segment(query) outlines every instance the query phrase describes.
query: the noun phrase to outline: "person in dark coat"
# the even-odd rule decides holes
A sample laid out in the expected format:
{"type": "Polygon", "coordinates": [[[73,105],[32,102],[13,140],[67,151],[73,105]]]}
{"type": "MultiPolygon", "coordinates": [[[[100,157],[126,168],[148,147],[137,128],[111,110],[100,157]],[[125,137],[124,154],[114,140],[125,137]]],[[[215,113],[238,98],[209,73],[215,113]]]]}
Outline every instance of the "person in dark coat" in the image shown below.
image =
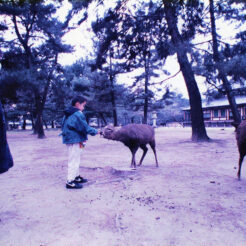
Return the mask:
{"type": "Polygon", "coordinates": [[[13,159],[7,142],[6,131],[6,123],[3,110],[2,107],[1,100],[0,102],[0,173],[3,173],[9,170],[13,165],[13,159]]]}

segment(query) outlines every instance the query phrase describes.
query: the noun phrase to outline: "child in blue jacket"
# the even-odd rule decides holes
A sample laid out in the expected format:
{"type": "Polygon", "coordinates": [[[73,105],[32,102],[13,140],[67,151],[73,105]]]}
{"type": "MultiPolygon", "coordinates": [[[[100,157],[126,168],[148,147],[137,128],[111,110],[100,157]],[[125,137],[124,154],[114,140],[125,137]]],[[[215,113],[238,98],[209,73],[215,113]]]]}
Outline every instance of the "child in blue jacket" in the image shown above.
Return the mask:
{"type": "Polygon", "coordinates": [[[82,184],[88,181],[79,175],[80,157],[81,148],[85,145],[82,144],[88,139],[87,134],[94,136],[100,132],[94,128],[90,127],[87,123],[84,114],[81,112],[84,110],[87,100],[81,96],[77,96],[72,99],[72,105],[69,109],[65,110],[65,115],[62,122],[62,133],[63,143],[67,145],[68,149],[68,170],[66,188],[71,189],[79,189],[83,187],[82,184]]]}

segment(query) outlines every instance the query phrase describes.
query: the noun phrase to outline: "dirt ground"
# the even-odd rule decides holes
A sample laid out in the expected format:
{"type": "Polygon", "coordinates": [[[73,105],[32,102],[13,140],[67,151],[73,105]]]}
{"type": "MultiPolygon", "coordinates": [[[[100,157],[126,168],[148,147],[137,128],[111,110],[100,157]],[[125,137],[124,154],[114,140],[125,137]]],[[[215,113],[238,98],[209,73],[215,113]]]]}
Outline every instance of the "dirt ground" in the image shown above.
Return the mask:
{"type": "MultiPolygon", "coordinates": [[[[238,158],[238,153],[233,128],[211,128],[207,129],[208,134],[212,141],[207,143],[195,143],[190,141],[191,133],[191,128],[157,128],[156,132],[157,152],[160,167],[156,169],[153,153],[150,148],[141,167],[134,171],[129,168],[131,156],[130,152],[122,143],[106,140],[98,136],[90,137],[85,149],[81,152],[81,174],[90,180],[82,190],[66,190],[65,185],[67,170],[67,147],[61,143],[58,130],[52,130],[46,131],[46,139],[39,140],[29,131],[8,132],[8,140],[14,160],[14,167],[0,176],[0,246],[129,246],[246,246],[246,163],[242,168],[242,180],[238,181],[236,177],[238,158]]],[[[137,161],[141,157],[142,150],[138,150],[137,161]]]]}

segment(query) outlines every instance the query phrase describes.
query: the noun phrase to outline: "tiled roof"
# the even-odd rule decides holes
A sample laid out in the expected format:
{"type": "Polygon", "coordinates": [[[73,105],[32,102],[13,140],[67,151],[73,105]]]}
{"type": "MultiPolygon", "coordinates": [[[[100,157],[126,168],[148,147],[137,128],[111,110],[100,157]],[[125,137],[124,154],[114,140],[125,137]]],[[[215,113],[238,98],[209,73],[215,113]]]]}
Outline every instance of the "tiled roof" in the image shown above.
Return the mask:
{"type": "MultiPolygon", "coordinates": [[[[211,101],[203,101],[202,104],[202,108],[211,108],[216,107],[229,106],[229,102],[227,98],[228,97],[224,98],[223,98],[211,101]]],[[[236,104],[238,105],[242,104],[246,104],[246,96],[237,96],[236,98],[235,96],[236,104]]],[[[188,107],[182,108],[182,110],[188,110],[190,109],[189,105],[188,107]]]]}

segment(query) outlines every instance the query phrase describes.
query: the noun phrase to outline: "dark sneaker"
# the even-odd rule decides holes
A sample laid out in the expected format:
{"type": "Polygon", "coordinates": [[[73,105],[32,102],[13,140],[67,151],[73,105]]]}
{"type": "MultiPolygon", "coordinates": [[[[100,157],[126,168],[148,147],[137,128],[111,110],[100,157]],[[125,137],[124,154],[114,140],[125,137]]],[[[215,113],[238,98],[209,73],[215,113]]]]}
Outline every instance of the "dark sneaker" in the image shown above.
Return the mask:
{"type": "Polygon", "coordinates": [[[78,176],[77,176],[74,181],[78,183],[85,183],[89,180],[82,178],[84,177],[78,176]]]}
{"type": "Polygon", "coordinates": [[[66,183],[66,188],[69,189],[81,189],[83,187],[82,184],[80,184],[74,181],[71,181],[66,183]]]}

